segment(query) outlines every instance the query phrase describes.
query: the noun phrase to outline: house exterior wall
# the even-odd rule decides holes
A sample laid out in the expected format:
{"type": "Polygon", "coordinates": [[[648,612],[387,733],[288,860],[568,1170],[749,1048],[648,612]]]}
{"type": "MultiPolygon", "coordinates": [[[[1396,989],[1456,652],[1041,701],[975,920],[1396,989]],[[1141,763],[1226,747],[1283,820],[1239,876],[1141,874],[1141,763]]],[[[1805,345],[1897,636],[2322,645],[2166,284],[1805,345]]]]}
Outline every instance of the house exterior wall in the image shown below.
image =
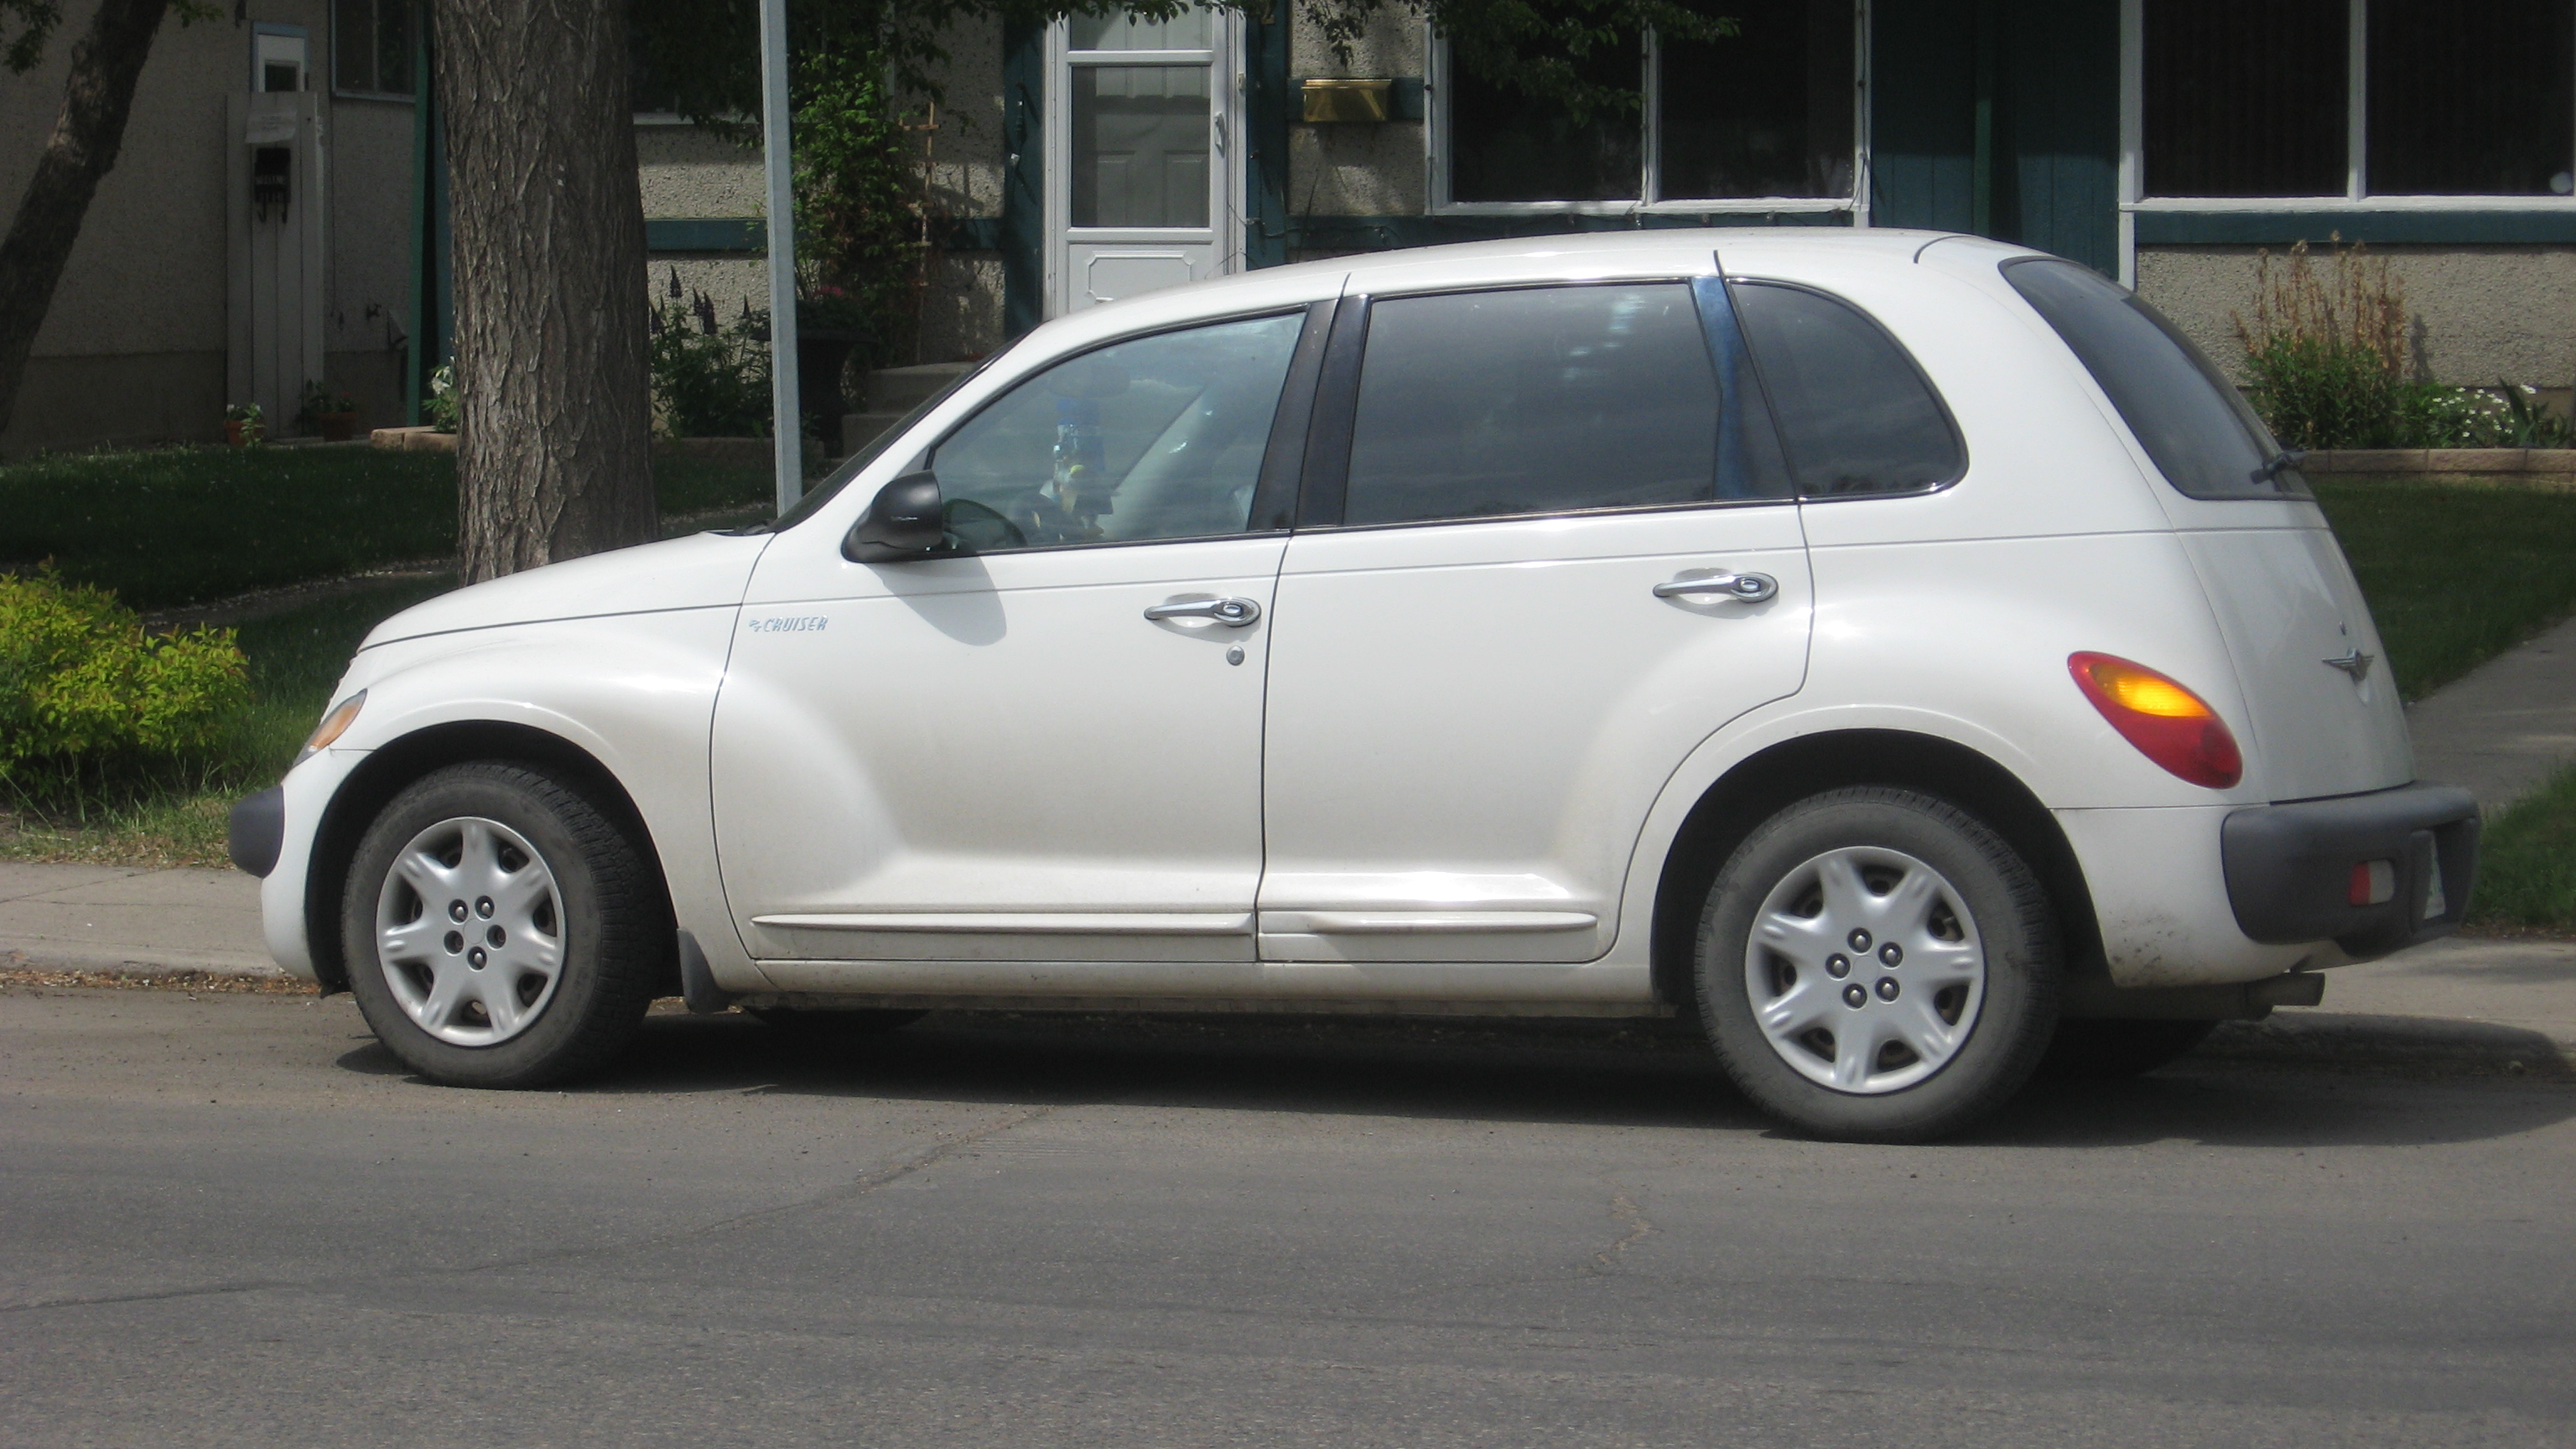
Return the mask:
{"type": "MultiPolygon", "coordinates": [[[[324,118],[330,201],[326,344],[332,384],[359,397],[364,422],[393,421],[399,408],[400,353],[390,351],[407,305],[412,135],[409,104],[335,99],[330,90],[328,0],[249,0],[240,16],[185,25],[166,19],[141,77],[117,164],[98,189],[34,345],[15,415],[0,436],[0,454],[155,443],[219,441],[226,380],[228,278],[225,95],[250,89],[251,22],[299,25],[308,33],[310,72],[324,118]]],[[[90,6],[73,5],[38,68],[0,88],[0,202],[15,208],[60,111],[70,51],[90,23],[90,6]]]]}

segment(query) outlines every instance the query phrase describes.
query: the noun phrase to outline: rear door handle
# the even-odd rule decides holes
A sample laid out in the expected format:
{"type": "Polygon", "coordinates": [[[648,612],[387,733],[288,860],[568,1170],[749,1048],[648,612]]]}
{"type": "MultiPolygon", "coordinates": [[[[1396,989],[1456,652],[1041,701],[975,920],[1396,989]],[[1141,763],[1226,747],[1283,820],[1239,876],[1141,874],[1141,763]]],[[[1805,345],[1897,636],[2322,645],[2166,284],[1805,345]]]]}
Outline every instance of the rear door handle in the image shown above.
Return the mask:
{"type": "Polygon", "coordinates": [[[1262,611],[1256,601],[1245,598],[1231,598],[1171,601],[1149,607],[1143,611],[1146,620],[1158,622],[1187,619],[1205,619],[1233,628],[1247,627],[1259,619],[1262,611]]]}
{"type": "Polygon", "coordinates": [[[1714,597],[1750,602],[1764,602],[1776,596],[1779,587],[1775,577],[1757,572],[1698,572],[1694,571],[1653,586],[1653,596],[1662,599],[1681,597],[1714,597]]]}

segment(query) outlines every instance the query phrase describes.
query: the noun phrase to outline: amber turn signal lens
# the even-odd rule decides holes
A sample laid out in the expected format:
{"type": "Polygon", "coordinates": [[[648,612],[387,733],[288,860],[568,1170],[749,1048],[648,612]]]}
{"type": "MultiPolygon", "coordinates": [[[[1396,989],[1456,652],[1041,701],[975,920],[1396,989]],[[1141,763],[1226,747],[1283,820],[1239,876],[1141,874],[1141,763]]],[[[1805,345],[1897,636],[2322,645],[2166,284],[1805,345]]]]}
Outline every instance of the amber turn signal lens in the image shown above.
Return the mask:
{"type": "Polygon", "coordinates": [[[2233,787],[2242,779],[2242,754],[2224,722],[2199,696],[2168,676],[2132,661],[2100,653],[2078,652],[2068,657],[2069,671],[2088,699],[2123,738],[2164,769],[2189,782],[2216,790],[2233,787]]]}
{"type": "Polygon", "coordinates": [[[298,763],[334,743],[350,726],[358,716],[366,698],[366,691],[362,690],[333,706],[298,753],[298,763]]]}

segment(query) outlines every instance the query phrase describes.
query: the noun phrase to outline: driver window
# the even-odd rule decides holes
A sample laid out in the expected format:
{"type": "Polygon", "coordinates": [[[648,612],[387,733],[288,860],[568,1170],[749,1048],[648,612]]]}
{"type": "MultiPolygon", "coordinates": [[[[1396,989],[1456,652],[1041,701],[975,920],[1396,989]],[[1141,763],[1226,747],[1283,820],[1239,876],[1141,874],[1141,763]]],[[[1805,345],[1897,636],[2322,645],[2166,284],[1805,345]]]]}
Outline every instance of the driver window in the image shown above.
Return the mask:
{"type": "Polygon", "coordinates": [[[1202,537],[1244,530],[1281,390],[1305,317],[1297,313],[1211,325],[1139,338],[1070,358],[1020,383],[953,432],[933,453],[951,535],[960,545],[982,552],[1056,545],[1202,537]]]}

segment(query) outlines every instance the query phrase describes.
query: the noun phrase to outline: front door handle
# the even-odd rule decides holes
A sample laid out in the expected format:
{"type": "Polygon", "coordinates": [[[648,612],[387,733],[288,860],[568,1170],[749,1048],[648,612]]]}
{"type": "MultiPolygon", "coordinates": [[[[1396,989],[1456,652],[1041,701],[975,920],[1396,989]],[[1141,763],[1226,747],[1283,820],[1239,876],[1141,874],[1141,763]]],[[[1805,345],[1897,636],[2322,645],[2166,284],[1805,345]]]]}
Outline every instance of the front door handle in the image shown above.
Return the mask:
{"type": "Polygon", "coordinates": [[[1206,619],[1233,628],[1247,627],[1259,619],[1261,610],[1257,602],[1245,598],[1230,598],[1172,601],[1148,607],[1143,614],[1147,620],[1157,622],[1186,619],[1206,619]]]}
{"type": "Polygon", "coordinates": [[[1776,596],[1779,587],[1775,577],[1757,572],[1713,572],[1709,573],[1687,573],[1672,580],[1653,585],[1653,595],[1659,599],[1712,596],[1748,602],[1764,602],[1776,596]]]}

